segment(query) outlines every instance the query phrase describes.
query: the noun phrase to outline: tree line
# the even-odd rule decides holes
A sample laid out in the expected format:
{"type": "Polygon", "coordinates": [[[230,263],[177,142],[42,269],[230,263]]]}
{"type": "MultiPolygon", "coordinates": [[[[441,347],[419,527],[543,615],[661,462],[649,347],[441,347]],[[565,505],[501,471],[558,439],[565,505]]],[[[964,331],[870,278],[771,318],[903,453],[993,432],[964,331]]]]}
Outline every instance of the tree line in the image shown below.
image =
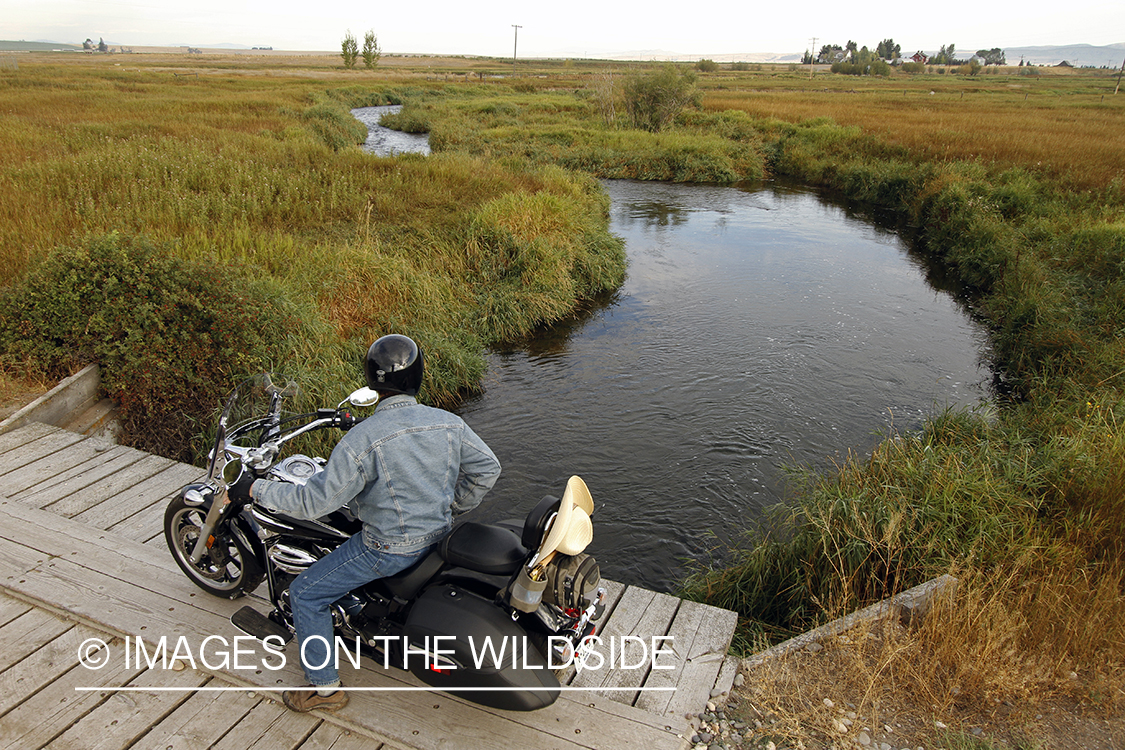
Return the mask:
{"type": "MultiPolygon", "coordinates": [[[[849,40],[846,45],[830,44],[823,45],[815,56],[808,49],[804,54],[801,64],[824,64],[869,65],[876,61],[891,62],[902,59],[901,45],[894,42],[893,38],[888,38],[879,42],[873,51],[866,46],[857,49],[857,42],[849,40]]],[[[917,62],[941,65],[957,65],[968,64],[972,59],[956,59],[956,45],[948,44],[941,47],[939,51],[931,56],[919,50],[910,58],[917,62]]],[[[983,65],[1006,65],[1005,53],[1002,48],[995,48],[978,50],[973,57],[979,58],[983,65]]]]}

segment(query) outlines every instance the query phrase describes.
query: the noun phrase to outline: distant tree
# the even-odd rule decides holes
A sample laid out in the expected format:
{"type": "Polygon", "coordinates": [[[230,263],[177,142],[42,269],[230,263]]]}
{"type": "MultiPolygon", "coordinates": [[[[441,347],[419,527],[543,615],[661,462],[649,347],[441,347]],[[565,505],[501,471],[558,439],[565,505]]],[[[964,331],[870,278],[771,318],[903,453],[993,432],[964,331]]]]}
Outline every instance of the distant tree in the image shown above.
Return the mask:
{"type": "Polygon", "coordinates": [[[109,52],[109,47],[104,41],[104,39],[100,38],[97,48],[99,52],[109,52]]]}
{"type": "Polygon", "coordinates": [[[372,29],[365,34],[362,56],[364,60],[365,67],[372,70],[377,64],[381,54],[377,41],[376,36],[372,29]]]}
{"type": "Polygon", "coordinates": [[[955,45],[951,44],[947,46],[943,45],[940,50],[930,61],[932,64],[947,65],[955,64],[955,45]]]}
{"type": "Polygon", "coordinates": [[[696,63],[695,68],[701,72],[714,72],[719,70],[719,65],[711,59],[702,59],[696,63]]]}
{"type": "Polygon", "coordinates": [[[349,30],[341,43],[341,57],[346,68],[353,68],[358,57],[358,45],[356,39],[349,30]]]}
{"type": "Polygon", "coordinates": [[[647,72],[634,74],[624,85],[624,106],[634,127],[654,132],[664,129],[685,107],[698,101],[695,72],[689,69],[681,70],[669,63],[658,69],[647,72]]]}
{"type": "Polygon", "coordinates": [[[1005,52],[1000,48],[993,48],[989,50],[978,50],[976,55],[983,59],[986,65],[1006,65],[1005,52]]]}
{"type": "Polygon", "coordinates": [[[83,43],[83,50],[93,50],[95,45],[89,37],[83,43]]]}
{"type": "Polygon", "coordinates": [[[848,54],[849,58],[853,62],[855,61],[854,58],[857,52],[858,44],[850,39],[845,45],[845,49],[848,54]]]}
{"type": "Polygon", "coordinates": [[[895,43],[891,37],[880,42],[877,46],[876,53],[880,58],[885,60],[890,59],[897,59],[901,57],[901,46],[895,43]]]}
{"type": "Polygon", "coordinates": [[[813,62],[813,57],[810,51],[806,50],[802,58],[801,65],[811,65],[813,62]]]}

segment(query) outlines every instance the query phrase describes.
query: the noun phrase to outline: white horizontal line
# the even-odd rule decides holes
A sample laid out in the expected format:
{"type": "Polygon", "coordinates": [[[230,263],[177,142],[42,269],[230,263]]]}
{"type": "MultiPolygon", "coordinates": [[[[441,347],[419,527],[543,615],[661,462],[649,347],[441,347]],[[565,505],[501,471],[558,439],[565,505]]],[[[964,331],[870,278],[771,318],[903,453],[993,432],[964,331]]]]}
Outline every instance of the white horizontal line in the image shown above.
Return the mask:
{"type": "MultiPolygon", "coordinates": [[[[557,690],[574,692],[639,691],[675,691],[677,687],[576,687],[562,686],[555,688],[493,687],[405,687],[341,687],[336,689],[346,692],[446,692],[450,693],[466,691],[481,692],[528,692],[557,690]]],[[[75,691],[132,692],[210,692],[241,691],[276,692],[288,690],[304,690],[313,689],[308,686],[293,687],[231,686],[170,687],[166,686],[145,687],[141,686],[123,686],[121,687],[74,687],[75,691]]]]}

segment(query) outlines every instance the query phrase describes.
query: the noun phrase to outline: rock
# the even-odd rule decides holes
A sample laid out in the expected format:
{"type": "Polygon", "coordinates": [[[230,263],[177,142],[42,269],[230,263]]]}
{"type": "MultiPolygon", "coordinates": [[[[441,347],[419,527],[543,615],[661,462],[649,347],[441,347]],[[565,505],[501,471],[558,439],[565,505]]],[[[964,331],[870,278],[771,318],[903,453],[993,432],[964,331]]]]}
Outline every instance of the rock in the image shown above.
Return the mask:
{"type": "Polygon", "coordinates": [[[842,734],[846,734],[848,731],[848,727],[840,721],[834,719],[832,722],[832,726],[834,730],[842,734]]]}
{"type": "Polygon", "coordinates": [[[704,743],[704,744],[709,743],[714,739],[715,735],[708,732],[702,732],[698,734],[699,742],[704,743]]]}
{"type": "Polygon", "coordinates": [[[935,721],[935,727],[940,730],[948,729],[947,725],[940,721],[935,721]]]}
{"type": "Polygon", "coordinates": [[[826,707],[830,709],[834,707],[835,705],[833,701],[832,700],[828,698],[823,698],[823,702],[826,707]]]}
{"type": "Polygon", "coordinates": [[[741,672],[735,676],[733,683],[734,687],[742,687],[745,682],[745,677],[741,672]]]}
{"type": "Polygon", "coordinates": [[[814,654],[822,651],[824,647],[820,643],[814,642],[805,647],[806,652],[807,651],[814,654]]]}
{"type": "Polygon", "coordinates": [[[856,737],[856,741],[861,745],[865,747],[872,745],[872,740],[870,736],[865,732],[861,731],[856,737]]]}

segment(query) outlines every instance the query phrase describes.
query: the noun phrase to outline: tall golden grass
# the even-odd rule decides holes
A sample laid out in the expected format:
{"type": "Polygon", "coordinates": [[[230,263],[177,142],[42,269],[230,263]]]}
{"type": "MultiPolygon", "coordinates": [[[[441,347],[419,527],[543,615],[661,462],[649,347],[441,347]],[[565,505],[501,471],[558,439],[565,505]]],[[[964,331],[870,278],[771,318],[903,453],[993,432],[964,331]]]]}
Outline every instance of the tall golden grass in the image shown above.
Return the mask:
{"type": "Polygon", "coordinates": [[[790,122],[827,118],[841,125],[857,126],[888,144],[905,147],[919,159],[929,161],[976,160],[1003,169],[1017,166],[1050,175],[1081,187],[1099,188],[1122,176],[1125,168],[1121,123],[1125,115],[1125,94],[1112,95],[1113,81],[1109,78],[1002,76],[975,77],[934,75],[870,81],[837,76],[828,88],[823,76],[813,81],[794,75],[763,89],[760,80],[725,81],[721,90],[708,90],[702,104],[709,111],[740,110],[757,117],[790,122]]]}

